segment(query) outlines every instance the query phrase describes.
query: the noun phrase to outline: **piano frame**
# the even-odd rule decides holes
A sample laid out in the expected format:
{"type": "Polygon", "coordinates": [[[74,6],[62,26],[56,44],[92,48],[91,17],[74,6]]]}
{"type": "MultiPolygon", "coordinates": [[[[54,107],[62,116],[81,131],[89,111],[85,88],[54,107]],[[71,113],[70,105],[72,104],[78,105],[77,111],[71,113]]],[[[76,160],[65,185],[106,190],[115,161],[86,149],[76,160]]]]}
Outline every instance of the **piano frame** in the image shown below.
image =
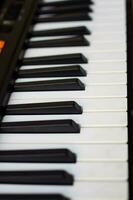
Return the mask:
{"type": "Polygon", "coordinates": [[[133,198],[133,0],[127,0],[126,3],[127,17],[126,15],[127,21],[127,70],[128,86],[127,90],[128,100],[128,145],[129,171],[129,200],[132,200],[133,198]]]}

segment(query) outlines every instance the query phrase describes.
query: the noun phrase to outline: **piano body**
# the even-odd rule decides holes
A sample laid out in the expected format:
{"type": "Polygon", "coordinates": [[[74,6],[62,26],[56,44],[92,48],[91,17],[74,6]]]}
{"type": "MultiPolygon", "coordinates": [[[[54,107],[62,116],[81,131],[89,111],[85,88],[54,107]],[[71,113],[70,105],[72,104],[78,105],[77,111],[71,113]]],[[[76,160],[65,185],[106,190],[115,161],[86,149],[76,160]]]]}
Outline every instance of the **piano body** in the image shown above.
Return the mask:
{"type": "Polygon", "coordinates": [[[133,113],[133,102],[132,98],[133,90],[133,58],[132,54],[133,50],[133,4],[132,0],[114,0],[110,1],[104,0],[16,0],[6,0],[0,2],[0,200],[133,200],[133,153],[132,149],[133,143],[133,121],[132,117],[133,113]]]}

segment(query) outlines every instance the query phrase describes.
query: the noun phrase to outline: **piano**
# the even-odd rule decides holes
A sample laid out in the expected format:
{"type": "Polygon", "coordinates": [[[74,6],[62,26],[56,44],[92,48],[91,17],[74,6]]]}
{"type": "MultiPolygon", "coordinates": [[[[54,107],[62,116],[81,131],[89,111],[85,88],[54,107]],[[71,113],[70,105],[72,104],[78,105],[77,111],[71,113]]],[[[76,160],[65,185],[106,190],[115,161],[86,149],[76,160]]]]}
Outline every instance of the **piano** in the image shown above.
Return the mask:
{"type": "Polygon", "coordinates": [[[133,94],[133,58],[132,54],[133,50],[133,1],[131,0],[50,0],[6,0],[0,2],[0,200],[133,200],[133,194],[133,94]]]}

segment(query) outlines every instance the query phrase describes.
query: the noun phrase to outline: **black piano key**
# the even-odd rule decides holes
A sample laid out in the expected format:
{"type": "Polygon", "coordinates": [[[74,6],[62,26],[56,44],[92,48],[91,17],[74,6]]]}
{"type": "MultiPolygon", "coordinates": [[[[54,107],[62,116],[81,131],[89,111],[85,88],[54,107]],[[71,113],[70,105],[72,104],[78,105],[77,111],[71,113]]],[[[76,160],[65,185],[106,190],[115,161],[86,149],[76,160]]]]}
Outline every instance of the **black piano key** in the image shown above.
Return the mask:
{"type": "Polygon", "coordinates": [[[65,14],[60,15],[62,14],[58,15],[60,14],[56,15],[52,15],[47,17],[47,16],[42,15],[35,17],[33,21],[35,22],[33,23],[38,23],[53,22],[57,22],[72,21],[78,21],[87,20],[91,20],[93,19],[89,16],[88,12],[83,12],[85,13],[79,12],[75,13],[77,12],[73,13],[65,14]]]}
{"type": "Polygon", "coordinates": [[[22,65],[41,65],[62,64],[75,64],[84,63],[88,63],[88,62],[87,58],[83,55],[79,53],[75,54],[71,54],[59,55],[49,56],[33,57],[24,58],[22,61],[22,65]]]}
{"type": "Polygon", "coordinates": [[[16,163],[20,162],[23,163],[75,163],[76,161],[76,156],[74,153],[67,149],[44,149],[42,150],[6,150],[0,151],[0,162],[9,162],[16,163]]]}
{"type": "Polygon", "coordinates": [[[71,200],[62,195],[58,194],[0,194],[0,200],[71,200]]]}
{"type": "Polygon", "coordinates": [[[6,122],[2,123],[0,127],[0,131],[4,133],[80,133],[80,126],[74,121],[69,119],[67,120],[55,120],[39,121],[35,121],[17,122],[6,122]]]}
{"type": "Polygon", "coordinates": [[[47,47],[45,48],[50,47],[64,47],[79,46],[89,46],[89,43],[87,39],[83,36],[74,36],[76,37],[71,37],[60,39],[43,40],[35,41],[30,41],[26,42],[25,46],[27,47],[25,48],[43,48],[47,47]]]}
{"type": "Polygon", "coordinates": [[[73,176],[65,171],[61,170],[47,170],[43,171],[0,171],[0,184],[22,184],[41,185],[73,185],[74,181],[73,176]]]}
{"type": "Polygon", "coordinates": [[[38,8],[36,14],[60,14],[64,13],[77,12],[92,12],[92,8],[87,4],[80,4],[76,5],[66,6],[68,5],[64,6],[56,7],[46,7],[38,8]]]}
{"type": "Polygon", "coordinates": [[[69,66],[63,66],[57,67],[41,68],[31,69],[19,70],[17,77],[22,78],[31,78],[48,77],[63,77],[80,76],[86,76],[87,74],[85,70],[79,65],[73,65],[69,66]]]}
{"type": "Polygon", "coordinates": [[[88,29],[87,27],[83,26],[78,26],[80,27],[65,28],[54,29],[44,30],[34,31],[30,32],[30,36],[33,37],[37,37],[52,36],[57,36],[72,35],[78,35],[91,34],[91,33],[88,29]]]}
{"type": "Polygon", "coordinates": [[[82,26],[78,26],[80,27],[65,28],[54,29],[46,30],[34,31],[34,30],[30,32],[30,36],[33,37],[37,37],[52,36],[57,36],[72,35],[80,35],[91,34],[91,32],[86,28],[88,27],[82,26]]]}
{"type": "Polygon", "coordinates": [[[49,114],[81,114],[82,112],[82,107],[75,102],[73,101],[66,101],[62,102],[51,102],[46,103],[22,104],[18,104],[8,105],[7,109],[5,114],[8,115],[39,115],[44,114],[42,115],[49,114]]]}
{"type": "Polygon", "coordinates": [[[15,84],[14,89],[15,92],[23,92],[40,91],[70,91],[81,90],[85,90],[85,86],[80,80],[76,78],[71,78],[73,79],[66,79],[50,80],[42,81],[20,82],[15,84]]]}
{"type": "Polygon", "coordinates": [[[57,7],[58,6],[68,6],[69,4],[69,6],[77,4],[76,5],[78,4],[83,5],[81,4],[85,3],[89,5],[93,4],[93,1],[91,0],[65,0],[63,1],[59,1],[53,2],[55,1],[47,2],[40,2],[38,3],[38,7],[53,6],[57,7]]]}

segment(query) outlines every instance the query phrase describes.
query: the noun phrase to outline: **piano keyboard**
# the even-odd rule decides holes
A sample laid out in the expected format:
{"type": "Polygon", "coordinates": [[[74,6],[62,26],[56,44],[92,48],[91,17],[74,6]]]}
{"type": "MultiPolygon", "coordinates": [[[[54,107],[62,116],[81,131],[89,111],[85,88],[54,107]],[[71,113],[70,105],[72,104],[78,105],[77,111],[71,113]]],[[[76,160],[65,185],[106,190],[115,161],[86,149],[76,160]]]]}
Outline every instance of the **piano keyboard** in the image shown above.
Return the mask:
{"type": "Polygon", "coordinates": [[[127,43],[126,0],[114,0],[110,1],[104,0],[51,0],[31,1],[12,0],[10,3],[6,1],[5,9],[2,12],[3,4],[0,9],[0,38],[1,58],[7,66],[8,54],[12,71],[6,79],[4,68],[0,78],[0,87],[2,87],[3,82],[13,78],[6,86],[8,95],[4,96],[4,86],[0,92],[3,96],[0,99],[1,112],[0,141],[0,200],[7,200],[121,200],[128,200],[132,196],[130,176],[130,161],[128,128],[129,124],[128,109],[128,90],[127,85],[128,81],[127,70],[127,43]],[[14,36],[7,40],[7,35],[13,32],[14,26],[14,18],[18,24],[25,18],[25,22],[14,33],[18,32],[17,43],[13,44],[12,40],[14,36]],[[14,44],[16,59],[13,60],[6,49],[8,41],[13,53],[13,46],[14,44]],[[6,60],[4,53],[6,51],[6,60]]]}

